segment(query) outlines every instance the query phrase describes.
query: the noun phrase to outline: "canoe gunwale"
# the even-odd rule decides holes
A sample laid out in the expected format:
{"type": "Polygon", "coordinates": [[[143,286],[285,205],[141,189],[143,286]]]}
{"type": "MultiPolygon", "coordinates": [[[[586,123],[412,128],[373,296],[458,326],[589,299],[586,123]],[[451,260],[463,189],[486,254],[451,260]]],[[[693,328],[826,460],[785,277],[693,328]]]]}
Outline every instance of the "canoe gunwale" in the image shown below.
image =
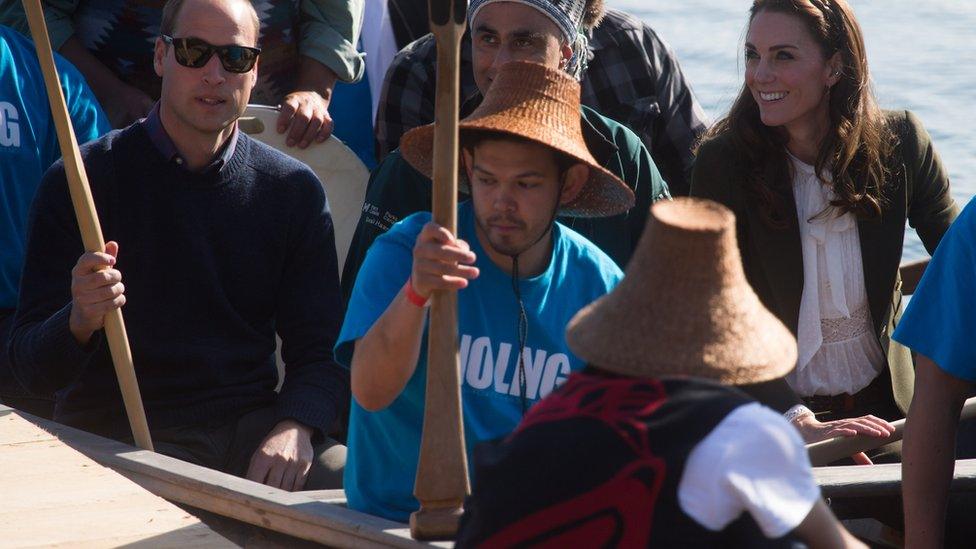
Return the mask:
{"type": "MultiPolygon", "coordinates": [[[[123,475],[150,492],[171,501],[195,507],[274,531],[311,541],[339,547],[394,547],[411,548],[432,546],[411,539],[406,525],[317,500],[300,493],[292,493],[152,452],[49,421],[0,405],[0,416],[10,413],[17,413],[100,464],[123,475]]],[[[448,547],[453,545],[438,542],[437,546],[448,547]]]]}

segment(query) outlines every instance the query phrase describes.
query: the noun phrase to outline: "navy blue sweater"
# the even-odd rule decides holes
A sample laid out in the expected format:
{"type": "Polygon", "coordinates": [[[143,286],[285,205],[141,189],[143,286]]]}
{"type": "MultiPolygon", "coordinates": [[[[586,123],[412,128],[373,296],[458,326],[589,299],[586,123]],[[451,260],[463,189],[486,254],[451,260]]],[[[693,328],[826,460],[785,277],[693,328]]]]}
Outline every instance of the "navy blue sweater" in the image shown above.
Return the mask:
{"type": "MultiPolygon", "coordinates": [[[[348,373],[334,362],[332,350],[343,316],[332,222],[322,185],[307,166],[241,134],[232,157],[219,171],[195,175],[162,158],[139,123],[86,145],[82,151],[105,239],[119,242],[118,268],[122,273],[127,299],[123,312],[150,428],[163,428],[231,417],[260,406],[275,405],[279,419],[292,418],[327,433],[341,407],[348,405],[348,373]],[[282,338],[286,377],[279,395],[274,357],[276,330],[282,338]]],[[[27,255],[9,351],[15,374],[28,389],[38,393],[59,391],[55,420],[108,436],[123,436],[129,431],[108,347],[101,331],[83,348],[69,332],[70,271],[84,251],[67,187],[63,165],[59,160],[44,176],[31,211],[27,255]]]]}

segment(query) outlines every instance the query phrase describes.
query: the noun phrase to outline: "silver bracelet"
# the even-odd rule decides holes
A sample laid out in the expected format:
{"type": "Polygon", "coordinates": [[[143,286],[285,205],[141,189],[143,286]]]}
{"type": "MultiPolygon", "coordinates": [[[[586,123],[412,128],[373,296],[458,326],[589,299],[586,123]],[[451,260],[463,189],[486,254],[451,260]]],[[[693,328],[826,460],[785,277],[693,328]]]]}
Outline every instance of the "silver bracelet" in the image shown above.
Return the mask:
{"type": "Polygon", "coordinates": [[[807,416],[807,415],[814,416],[814,413],[808,408],[801,404],[799,404],[792,407],[783,414],[783,417],[792,424],[796,422],[799,418],[807,416]]]}

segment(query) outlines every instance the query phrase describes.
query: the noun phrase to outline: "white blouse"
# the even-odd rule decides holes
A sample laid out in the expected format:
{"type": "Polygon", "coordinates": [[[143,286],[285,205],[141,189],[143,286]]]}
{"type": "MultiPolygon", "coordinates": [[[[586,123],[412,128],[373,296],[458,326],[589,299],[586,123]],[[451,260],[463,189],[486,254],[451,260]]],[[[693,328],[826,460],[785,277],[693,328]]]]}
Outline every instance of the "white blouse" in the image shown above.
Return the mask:
{"type": "Polygon", "coordinates": [[[790,155],[795,171],[793,187],[801,238],[804,281],[798,323],[798,360],[796,368],[786,379],[799,396],[853,394],[867,386],[885,367],[885,356],[875,335],[865,287],[858,228],[854,215],[850,213],[841,214],[829,204],[834,195],[832,188],[822,183],[816,176],[815,168],[790,155]]]}

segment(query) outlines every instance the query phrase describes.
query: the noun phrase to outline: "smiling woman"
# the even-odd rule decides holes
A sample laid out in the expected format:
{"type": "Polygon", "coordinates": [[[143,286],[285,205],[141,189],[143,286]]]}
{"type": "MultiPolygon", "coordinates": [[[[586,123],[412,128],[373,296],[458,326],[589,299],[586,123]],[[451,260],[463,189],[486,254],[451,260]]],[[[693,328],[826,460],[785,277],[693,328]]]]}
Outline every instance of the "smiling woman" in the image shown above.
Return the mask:
{"type": "Polygon", "coordinates": [[[857,434],[885,436],[891,427],[876,418],[895,420],[911,399],[913,368],[910,352],[887,338],[900,315],[901,285],[898,273],[906,219],[916,229],[931,254],[959,210],[949,194],[948,178],[924,128],[911,113],[881,111],[872,93],[863,37],[853,11],[845,0],[754,0],[744,45],[745,82],[728,115],[718,122],[699,149],[692,178],[691,194],[723,202],[736,212],[738,237],[748,279],[763,301],[797,336],[799,353],[796,369],[786,378],[793,391],[828,423],[821,423],[804,407],[789,414],[810,442],[826,436],[857,434]]]}

